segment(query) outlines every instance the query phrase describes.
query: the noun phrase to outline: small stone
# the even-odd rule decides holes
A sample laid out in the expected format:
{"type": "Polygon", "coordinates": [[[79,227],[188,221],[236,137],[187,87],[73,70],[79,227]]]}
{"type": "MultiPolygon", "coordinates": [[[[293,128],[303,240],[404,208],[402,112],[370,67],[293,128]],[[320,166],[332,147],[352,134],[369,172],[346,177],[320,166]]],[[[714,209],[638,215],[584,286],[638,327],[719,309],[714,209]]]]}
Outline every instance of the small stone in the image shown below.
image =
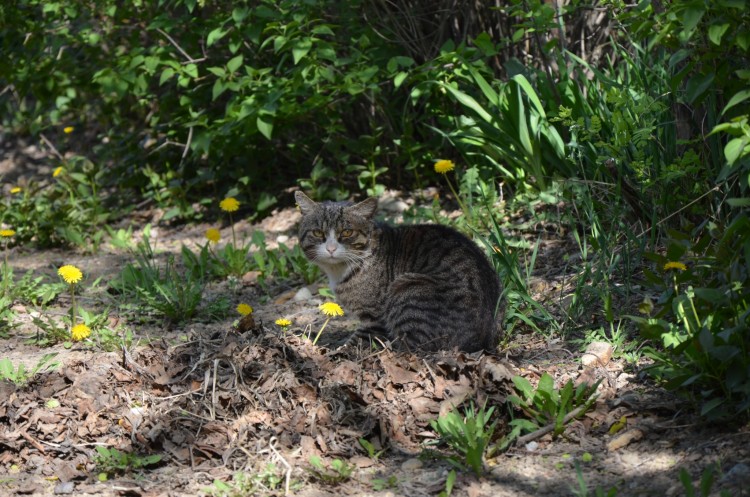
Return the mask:
{"type": "Polygon", "coordinates": [[[539,446],[539,444],[535,441],[531,441],[525,445],[525,449],[529,452],[533,452],[537,450],[539,446]]]}
{"type": "Polygon", "coordinates": [[[353,464],[359,468],[366,468],[370,467],[374,465],[376,461],[368,457],[362,456],[354,456],[349,459],[349,464],[353,464]]]}
{"type": "Polygon", "coordinates": [[[57,484],[54,489],[54,494],[71,494],[74,492],[75,488],[74,482],[62,482],[57,484]]]}
{"type": "Polygon", "coordinates": [[[293,300],[297,302],[306,301],[314,297],[311,291],[306,287],[301,287],[295,294],[293,298],[293,300]]]}
{"type": "Polygon", "coordinates": [[[256,270],[252,270],[254,271],[249,271],[243,275],[241,279],[244,285],[248,285],[255,284],[259,278],[262,273],[256,270]]]}
{"type": "Polygon", "coordinates": [[[423,462],[421,460],[414,458],[406,460],[402,463],[401,468],[404,471],[414,471],[421,468],[423,466],[423,462]]]}
{"type": "Polygon", "coordinates": [[[582,364],[586,367],[602,367],[607,365],[612,357],[613,349],[611,345],[605,342],[592,342],[587,348],[581,358],[582,364]]]}
{"type": "Polygon", "coordinates": [[[750,467],[743,463],[738,463],[731,468],[721,479],[721,482],[732,481],[745,481],[750,479],[750,467]]]}
{"type": "Polygon", "coordinates": [[[286,243],[289,239],[289,236],[285,235],[279,235],[276,239],[277,243],[282,244],[282,243],[286,243]]]}

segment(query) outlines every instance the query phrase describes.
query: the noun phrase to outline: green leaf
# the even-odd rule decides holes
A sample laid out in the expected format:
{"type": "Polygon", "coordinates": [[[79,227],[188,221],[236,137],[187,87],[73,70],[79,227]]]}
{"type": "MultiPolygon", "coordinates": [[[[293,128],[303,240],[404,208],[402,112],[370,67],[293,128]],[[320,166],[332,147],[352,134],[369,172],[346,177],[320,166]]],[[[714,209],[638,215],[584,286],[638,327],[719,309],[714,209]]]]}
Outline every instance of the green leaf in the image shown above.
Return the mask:
{"type": "Polygon", "coordinates": [[[310,51],[312,47],[312,42],[310,38],[305,38],[296,42],[292,50],[293,57],[295,65],[307,55],[310,51]]]}
{"type": "Polygon", "coordinates": [[[188,75],[194,79],[198,77],[198,68],[196,64],[192,63],[191,63],[184,66],[184,72],[188,75]]]}
{"type": "Polygon", "coordinates": [[[394,86],[395,88],[399,88],[407,77],[408,77],[408,73],[402,71],[397,74],[394,78],[394,86]]]}
{"type": "Polygon", "coordinates": [[[698,75],[691,77],[686,86],[686,94],[685,98],[688,104],[692,104],[707,91],[713,82],[716,73],[709,73],[704,75],[698,75]]]}
{"type": "Polygon", "coordinates": [[[522,393],[526,400],[533,398],[533,393],[534,389],[530,382],[526,378],[517,375],[512,378],[514,385],[518,391],[522,393]]]}
{"type": "Polygon", "coordinates": [[[724,115],[729,109],[742,102],[750,98],[750,90],[742,90],[733,95],[722,111],[720,115],[724,115]]]}
{"type": "Polygon", "coordinates": [[[226,89],[226,87],[221,79],[217,79],[214,84],[212,90],[212,101],[215,101],[226,89]]]}
{"type": "Polygon", "coordinates": [[[258,116],[256,119],[256,124],[259,130],[263,136],[270,140],[272,136],[273,128],[273,123],[265,119],[270,119],[270,117],[262,116],[258,116]]]}
{"type": "Polygon", "coordinates": [[[244,59],[242,54],[241,54],[234,57],[227,62],[227,68],[229,72],[234,73],[242,64],[244,59]]]}
{"type": "Polygon", "coordinates": [[[488,122],[492,122],[492,116],[471,96],[449,85],[441,83],[441,86],[447,90],[459,103],[478,114],[480,118],[488,122]]]}
{"type": "Polygon", "coordinates": [[[486,32],[481,32],[473,41],[474,45],[482,51],[483,55],[488,56],[492,56],[497,54],[497,49],[494,43],[490,37],[486,32]]]}
{"type": "Polygon", "coordinates": [[[521,74],[517,74],[512,78],[520,87],[526,94],[533,105],[541,116],[546,118],[546,114],[543,106],[534,89],[530,83],[525,76],[521,74]]]}
{"type": "Polygon", "coordinates": [[[722,404],[728,399],[721,397],[716,398],[712,399],[702,405],[700,413],[702,417],[722,404]]]}
{"type": "Polygon", "coordinates": [[[222,67],[208,67],[206,70],[212,74],[220,78],[225,78],[226,76],[226,70],[222,67]]]}
{"type": "Polygon", "coordinates": [[[692,5],[686,9],[683,15],[683,23],[684,31],[687,35],[689,37],[695,29],[705,13],[705,9],[702,5],[696,4],[697,5],[692,5]]]}
{"type": "Polygon", "coordinates": [[[208,34],[206,42],[208,48],[225,36],[228,32],[228,30],[224,30],[223,27],[218,27],[213,30],[208,34]]]}
{"type": "MultiPolygon", "coordinates": [[[[732,207],[749,207],[750,205],[750,198],[729,198],[728,200],[727,198],[727,203],[732,207]]],[[[696,295],[699,295],[698,292],[699,289],[696,289],[696,295]]]]}
{"type": "Polygon", "coordinates": [[[750,140],[750,138],[746,137],[741,137],[730,140],[725,147],[724,150],[725,157],[729,165],[733,165],[739,158],[747,154],[745,150],[750,140]]]}
{"type": "Polygon", "coordinates": [[[729,23],[722,24],[714,24],[709,27],[708,34],[709,39],[716,45],[720,45],[722,37],[729,27],[729,23]]]}
{"type": "Polygon", "coordinates": [[[553,377],[549,374],[545,372],[541,377],[538,384],[537,391],[540,393],[544,393],[550,396],[550,399],[554,393],[554,381],[553,377]]]}

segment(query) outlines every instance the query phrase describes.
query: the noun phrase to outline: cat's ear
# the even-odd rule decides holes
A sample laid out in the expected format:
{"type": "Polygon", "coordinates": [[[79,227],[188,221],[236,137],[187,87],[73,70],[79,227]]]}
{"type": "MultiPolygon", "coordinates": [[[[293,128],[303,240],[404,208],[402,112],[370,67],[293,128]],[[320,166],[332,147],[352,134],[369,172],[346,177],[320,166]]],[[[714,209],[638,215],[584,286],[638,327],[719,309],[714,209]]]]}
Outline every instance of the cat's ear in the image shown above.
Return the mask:
{"type": "Polygon", "coordinates": [[[311,199],[302,192],[297,190],[295,193],[295,198],[296,202],[300,209],[303,215],[306,215],[313,212],[314,210],[318,208],[318,204],[311,199]]]}
{"type": "Polygon", "coordinates": [[[377,208],[378,202],[376,198],[370,197],[354,205],[347,208],[348,211],[356,215],[363,217],[367,219],[371,219],[375,215],[377,208]]]}

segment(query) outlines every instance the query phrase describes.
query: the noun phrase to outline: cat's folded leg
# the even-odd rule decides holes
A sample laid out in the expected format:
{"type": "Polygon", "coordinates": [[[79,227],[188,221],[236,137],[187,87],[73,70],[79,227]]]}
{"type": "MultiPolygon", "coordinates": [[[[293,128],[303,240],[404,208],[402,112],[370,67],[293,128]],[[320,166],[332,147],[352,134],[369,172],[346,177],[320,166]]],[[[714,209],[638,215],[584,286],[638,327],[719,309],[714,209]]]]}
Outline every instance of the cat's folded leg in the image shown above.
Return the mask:
{"type": "Polygon", "coordinates": [[[366,343],[371,343],[374,339],[381,343],[389,341],[389,337],[387,331],[383,326],[376,323],[368,322],[370,323],[362,323],[358,329],[350,336],[342,346],[343,347],[347,347],[355,344],[360,341],[364,341],[366,343]]]}

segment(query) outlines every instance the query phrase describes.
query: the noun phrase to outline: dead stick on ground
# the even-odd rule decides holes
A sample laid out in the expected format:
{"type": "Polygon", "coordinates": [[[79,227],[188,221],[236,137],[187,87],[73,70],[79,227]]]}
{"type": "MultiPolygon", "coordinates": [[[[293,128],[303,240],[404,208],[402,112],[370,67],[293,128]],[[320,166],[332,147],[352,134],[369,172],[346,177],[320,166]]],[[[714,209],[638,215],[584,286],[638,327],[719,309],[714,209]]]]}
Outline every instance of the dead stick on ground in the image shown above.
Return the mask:
{"type": "Polygon", "coordinates": [[[269,441],[269,447],[283,464],[286,468],[285,477],[285,496],[289,495],[290,483],[292,467],[286,460],[278,451],[273,444],[277,441],[275,437],[271,437],[269,441]]]}
{"type": "MultiPolygon", "coordinates": [[[[524,445],[531,441],[541,437],[552,430],[556,427],[556,423],[552,423],[533,432],[518,438],[515,445],[519,446],[524,445]]],[[[582,412],[584,411],[587,406],[583,405],[578,407],[566,415],[563,419],[563,426],[572,419],[576,417],[582,412]]]]}
{"type": "Polygon", "coordinates": [[[40,452],[46,456],[46,452],[43,446],[30,435],[25,431],[21,432],[21,436],[37,449],[40,452]]]}
{"type": "Polygon", "coordinates": [[[54,145],[43,133],[39,133],[41,138],[50,149],[50,150],[59,160],[63,161],[65,160],[63,156],[54,145]]]}

